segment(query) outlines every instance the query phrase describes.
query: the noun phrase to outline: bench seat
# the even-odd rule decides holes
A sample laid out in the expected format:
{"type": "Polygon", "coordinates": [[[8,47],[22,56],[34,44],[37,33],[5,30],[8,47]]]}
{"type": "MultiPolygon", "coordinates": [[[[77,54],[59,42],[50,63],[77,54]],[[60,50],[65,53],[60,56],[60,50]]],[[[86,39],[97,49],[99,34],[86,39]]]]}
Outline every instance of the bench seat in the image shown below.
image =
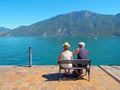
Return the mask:
{"type": "Polygon", "coordinates": [[[88,73],[88,82],[90,79],[90,74],[91,60],[89,59],[78,59],[74,60],[62,60],[58,63],[59,65],[59,81],[61,81],[61,69],[71,69],[75,70],[79,69],[83,70],[81,69],[86,69],[86,73],[88,73]],[[61,66],[63,64],[73,64],[73,67],[71,68],[65,68],[61,66]],[[83,67],[78,66],[78,64],[87,65],[87,67],[85,66],[81,66],[83,67]]]}

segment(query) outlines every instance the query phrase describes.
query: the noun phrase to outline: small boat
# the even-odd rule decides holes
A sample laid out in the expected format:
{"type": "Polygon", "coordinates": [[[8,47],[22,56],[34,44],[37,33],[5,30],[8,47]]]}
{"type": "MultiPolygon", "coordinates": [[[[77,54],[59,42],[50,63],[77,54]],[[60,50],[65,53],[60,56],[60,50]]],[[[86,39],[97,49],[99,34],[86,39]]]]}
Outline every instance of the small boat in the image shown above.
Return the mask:
{"type": "Polygon", "coordinates": [[[43,36],[46,38],[47,38],[47,36],[43,36]]]}
{"type": "Polygon", "coordinates": [[[94,39],[99,39],[96,37],[94,37],[94,39]]]}

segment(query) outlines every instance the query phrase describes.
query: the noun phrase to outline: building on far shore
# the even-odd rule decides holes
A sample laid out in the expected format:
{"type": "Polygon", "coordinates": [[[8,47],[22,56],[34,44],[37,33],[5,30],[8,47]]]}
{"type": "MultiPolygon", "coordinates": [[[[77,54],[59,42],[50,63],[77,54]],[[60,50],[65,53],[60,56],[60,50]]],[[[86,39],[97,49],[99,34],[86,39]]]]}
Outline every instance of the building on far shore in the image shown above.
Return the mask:
{"type": "Polygon", "coordinates": [[[4,34],[2,33],[0,33],[0,36],[4,36],[4,34]]]}

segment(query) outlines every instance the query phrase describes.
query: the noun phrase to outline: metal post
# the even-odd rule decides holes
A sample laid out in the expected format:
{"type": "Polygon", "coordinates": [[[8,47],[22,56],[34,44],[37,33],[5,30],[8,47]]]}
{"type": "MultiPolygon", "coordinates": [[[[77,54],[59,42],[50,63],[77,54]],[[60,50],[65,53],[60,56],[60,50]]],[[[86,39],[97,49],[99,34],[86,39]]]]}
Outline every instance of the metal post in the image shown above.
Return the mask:
{"type": "Polygon", "coordinates": [[[29,47],[29,67],[32,67],[32,47],[29,47]]]}

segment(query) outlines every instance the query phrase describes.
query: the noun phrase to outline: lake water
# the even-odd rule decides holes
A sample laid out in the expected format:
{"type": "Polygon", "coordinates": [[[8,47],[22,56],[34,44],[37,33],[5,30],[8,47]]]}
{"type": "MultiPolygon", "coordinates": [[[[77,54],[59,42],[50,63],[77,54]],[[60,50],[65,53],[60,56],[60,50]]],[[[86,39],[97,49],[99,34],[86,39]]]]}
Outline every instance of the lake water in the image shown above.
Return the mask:
{"type": "MultiPolygon", "coordinates": [[[[116,65],[120,65],[120,37],[100,37],[96,38],[90,37],[49,37],[45,38],[41,37],[0,37],[0,65],[28,65],[29,61],[29,53],[28,51],[29,47],[32,47],[32,52],[33,58],[32,58],[34,66],[35,65],[57,65],[57,59],[59,54],[63,49],[63,47],[62,46],[65,41],[69,42],[71,46],[69,50],[73,51],[78,47],[78,43],[81,41],[85,42],[86,44],[86,49],[90,50],[89,51],[89,58],[92,59],[92,64],[95,65],[102,65],[100,64],[107,65],[111,65],[115,64],[116,65]]],[[[74,56],[74,60],[76,57],[77,56],[74,56]]]]}

